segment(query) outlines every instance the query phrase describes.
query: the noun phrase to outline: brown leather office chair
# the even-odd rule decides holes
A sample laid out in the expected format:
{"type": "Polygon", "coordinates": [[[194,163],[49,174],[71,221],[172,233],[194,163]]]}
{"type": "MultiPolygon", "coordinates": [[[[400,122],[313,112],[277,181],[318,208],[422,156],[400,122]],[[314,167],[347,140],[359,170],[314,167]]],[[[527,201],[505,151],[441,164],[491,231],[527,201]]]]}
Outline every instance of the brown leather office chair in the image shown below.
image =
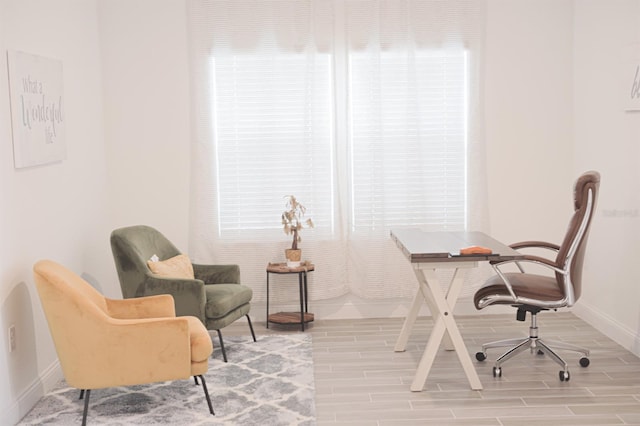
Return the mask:
{"type": "Polygon", "coordinates": [[[556,253],[555,260],[535,255],[525,255],[524,259],[492,263],[497,274],[489,279],[484,284],[474,295],[475,307],[480,310],[492,305],[511,305],[517,308],[517,320],[525,321],[527,311],[531,314],[531,324],[528,338],[515,338],[482,344],[482,351],[476,353],[476,360],[485,361],[487,349],[499,347],[512,347],[497,359],[493,368],[494,377],[502,376],[502,363],[527,349],[546,354],[563,367],[559,374],[560,381],[568,381],[570,376],[567,364],[553,349],[574,351],[583,354],[579,364],[586,368],[589,364],[589,353],[587,349],[561,342],[544,341],[538,337],[537,314],[541,311],[570,307],[578,300],[581,294],[582,270],[590,226],[595,210],[600,180],[599,172],[590,171],[583,174],[577,179],[574,189],[574,213],[569,224],[567,232],[561,245],[538,241],[529,241],[510,245],[517,250],[531,248],[551,250],[556,253]],[[527,263],[539,265],[550,270],[553,274],[545,275],[525,273],[522,265],[527,263]],[[506,272],[502,269],[508,264],[517,264],[519,272],[506,272]]]}

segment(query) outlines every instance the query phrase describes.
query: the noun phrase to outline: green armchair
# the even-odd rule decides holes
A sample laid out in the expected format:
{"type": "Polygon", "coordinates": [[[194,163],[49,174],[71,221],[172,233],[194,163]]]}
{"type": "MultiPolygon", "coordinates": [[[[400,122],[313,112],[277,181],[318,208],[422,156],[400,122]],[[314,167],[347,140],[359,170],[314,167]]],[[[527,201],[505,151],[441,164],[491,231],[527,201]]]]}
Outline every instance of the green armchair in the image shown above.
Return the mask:
{"type": "Polygon", "coordinates": [[[193,264],[159,231],[149,226],[137,225],[114,230],[111,234],[110,243],[124,299],[162,294],[169,294],[174,297],[176,316],[194,316],[200,319],[207,329],[217,331],[224,361],[227,361],[221,330],[244,315],[247,319],[254,342],[256,338],[249,315],[252,289],[240,283],[240,271],[238,265],[207,265],[193,264]],[[161,267],[165,268],[168,263],[170,271],[178,264],[179,274],[157,269],[161,267]],[[152,273],[151,267],[157,270],[152,273]]]}

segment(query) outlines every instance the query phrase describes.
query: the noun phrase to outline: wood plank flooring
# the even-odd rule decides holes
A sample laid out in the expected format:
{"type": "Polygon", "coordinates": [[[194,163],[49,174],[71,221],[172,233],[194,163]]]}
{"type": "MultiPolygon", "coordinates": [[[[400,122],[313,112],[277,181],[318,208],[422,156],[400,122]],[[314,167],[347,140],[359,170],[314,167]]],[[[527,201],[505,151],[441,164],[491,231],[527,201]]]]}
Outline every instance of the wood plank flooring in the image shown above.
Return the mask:
{"type": "MultiPolygon", "coordinates": [[[[305,332],[312,333],[313,341],[317,425],[385,426],[420,425],[601,425],[640,424],[640,359],[570,313],[543,312],[537,317],[540,337],[568,342],[589,348],[591,364],[586,369],[578,365],[579,355],[571,352],[559,352],[570,365],[571,379],[562,383],[558,377],[560,367],[545,356],[525,352],[503,364],[503,376],[495,379],[492,374],[493,361],[503,350],[489,351],[486,362],[475,362],[475,354],[483,342],[528,335],[529,321],[517,322],[514,315],[460,316],[456,318],[483,385],[484,391],[472,391],[454,352],[440,350],[422,392],[411,392],[409,388],[433,323],[430,318],[419,318],[405,352],[395,353],[393,348],[403,322],[401,318],[349,320],[315,320],[305,332]]],[[[256,334],[300,332],[299,326],[271,324],[267,330],[263,322],[254,324],[256,334]]],[[[224,333],[247,334],[246,325],[240,319],[224,333]]]]}

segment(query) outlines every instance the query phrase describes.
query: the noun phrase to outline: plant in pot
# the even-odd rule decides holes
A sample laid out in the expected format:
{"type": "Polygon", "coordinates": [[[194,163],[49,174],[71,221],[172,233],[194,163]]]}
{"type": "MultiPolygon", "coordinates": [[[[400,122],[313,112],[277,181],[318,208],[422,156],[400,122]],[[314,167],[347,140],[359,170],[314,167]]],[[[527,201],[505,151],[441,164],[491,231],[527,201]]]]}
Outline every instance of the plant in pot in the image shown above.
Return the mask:
{"type": "Polygon", "coordinates": [[[282,214],[282,222],[285,234],[292,235],[292,243],[291,248],[286,249],[285,252],[288,267],[300,267],[301,251],[298,247],[298,244],[301,240],[300,231],[304,228],[313,228],[314,226],[313,222],[310,218],[304,219],[306,209],[303,205],[299,203],[294,195],[287,196],[286,209],[282,214]]]}

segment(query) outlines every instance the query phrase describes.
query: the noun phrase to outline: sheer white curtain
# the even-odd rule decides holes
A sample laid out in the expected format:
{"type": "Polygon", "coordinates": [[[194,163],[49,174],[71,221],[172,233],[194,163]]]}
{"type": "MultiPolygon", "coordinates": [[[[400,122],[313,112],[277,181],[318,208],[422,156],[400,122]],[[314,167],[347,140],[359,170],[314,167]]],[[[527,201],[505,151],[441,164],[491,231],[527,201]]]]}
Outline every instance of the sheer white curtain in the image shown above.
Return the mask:
{"type": "Polygon", "coordinates": [[[411,270],[389,238],[390,228],[412,226],[436,230],[455,229],[485,230],[486,221],[482,117],[480,108],[484,11],[483,1],[397,0],[189,0],[189,12],[194,130],[193,134],[190,254],[197,262],[240,263],[244,282],[254,288],[254,300],[264,300],[265,264],[281,260],[290,239],[282,233],[279,219],[284,207],[284,195],[294,194],[304,203],[317,228],[302,231],[303,256],[318,265],[309,285],[312,299],[325,299],[351,292],[364,298],[382,298],[412,295],[417,287],[411,270]]]}
{"type": "MultiPolygon", "coordinates": [[[[346,3],[346,14],[349,66],[351,214],[349,242],[350,265],[349,269],[350,289],[359,296],[378,298],[415,294],[415,278],[389,237],[390,228],[415,227],[430,230],[486,230],[487,220],[481,97],[484,23],[485,4],[481,1],[359,0],[346,3]]],[[[466,294],[473,291],[473,285],[466,285],[466,294]]],[[[478,280],[478,272],[471,280],[478,280]]]]}
{"type": "MultiPolygon", "coordinates": [[[[301,232],[303,257],[319,265],[311,276],[310,295],[315,299],[335,297],[347,292],[346,279],[345,244],[341,238],[340,219],[334,210],[338,201],[335,189],[334,85],[333,80],[333,3],[325,1],[273,0],[201,1],[189,2],[194,121],[190,252],[197,261],[240,264],[243,282],[253,287],[255,300],[265,300],[265,267],[270,262],[284,261],[284,249],[291,246],[291,238],[283,233],[280,216],[285,209],[286,195],[295,195],[305,206],[316,227],[301,232]]],[[[277,299],[296,298],[297,293],[289,291],[277,299]]]]}

